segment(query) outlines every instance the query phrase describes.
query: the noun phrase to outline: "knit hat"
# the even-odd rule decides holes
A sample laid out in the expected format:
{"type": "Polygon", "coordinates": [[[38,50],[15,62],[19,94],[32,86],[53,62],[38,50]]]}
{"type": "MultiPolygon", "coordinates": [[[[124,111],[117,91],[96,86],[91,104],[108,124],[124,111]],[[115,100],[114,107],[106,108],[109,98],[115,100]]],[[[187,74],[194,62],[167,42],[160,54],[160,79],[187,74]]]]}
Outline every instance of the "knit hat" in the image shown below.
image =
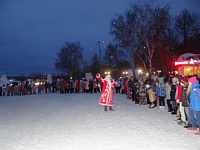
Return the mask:
{"type": "Polygon", "coordinates": [[[172,80],[173,84],[174,83],[178,82],[178,78],[177,77],[173,77],[172,80]]]}
{"type": "Polygon", "coordinates": [[[190,78],[189,79],[188,81],[193,84],[197,82],[197,80],[196,76],[194,76],[190,78]]]}
{"type": "Polygon", "coordinates": [[[150,86],[151,85],[147,84],[145,85],[146,89],[150,88],[150,86]]]}
{"type": "Polygon", "coordinates": [[[188,79],[185,77],[181,79],[181,83],[184,84],[188,83],[188,79]]]}
{"type": "Polygon", "coordinates": [[[160,77],[159,80],[164,81],[164,77],[160,77]]]}

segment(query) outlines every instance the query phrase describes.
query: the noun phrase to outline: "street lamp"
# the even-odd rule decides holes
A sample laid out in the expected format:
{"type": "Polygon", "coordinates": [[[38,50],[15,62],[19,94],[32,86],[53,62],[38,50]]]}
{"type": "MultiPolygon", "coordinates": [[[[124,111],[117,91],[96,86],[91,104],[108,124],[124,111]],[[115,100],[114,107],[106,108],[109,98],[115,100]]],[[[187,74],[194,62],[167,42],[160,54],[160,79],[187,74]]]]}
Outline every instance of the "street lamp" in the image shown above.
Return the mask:
{"type": "Polygon", "coordinates": [[[121,73],[124,75],[125,74],[129,74],[127,73],[129,72],[125,71],[121,73]]]}
{"type": "Polygon", "coordinates": [[[142,74],[142,70],[138,70],[138,74],[142,74]]]}
{"type": "Polygon", "coordinates": [[[110,75],[110,71],[107,72],[106,70],[105,75],[110,75]]]}
{"type": "Polygon", "coordinates": [[[98,41],[98,42],[94,44],[97,44],[99,47],[100,59],[100,72],[102,75],[102,66],[101,57],[101,53],[100,42],[98,41]]]}
{"type": "Polygon", "coordinates": [[[161,70],[156,71],[158,72],[159,75],[161,72],[161,70]]]}

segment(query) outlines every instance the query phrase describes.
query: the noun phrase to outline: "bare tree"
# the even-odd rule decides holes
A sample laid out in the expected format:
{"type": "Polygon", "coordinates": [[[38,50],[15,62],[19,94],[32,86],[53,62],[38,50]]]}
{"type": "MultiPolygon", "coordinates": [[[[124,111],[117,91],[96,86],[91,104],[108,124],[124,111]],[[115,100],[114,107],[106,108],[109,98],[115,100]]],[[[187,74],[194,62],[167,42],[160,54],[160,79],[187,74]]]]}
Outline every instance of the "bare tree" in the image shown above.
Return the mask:
{"type": "Polygon", "coordinates": [[[185,52],[188,48],[189,40],[191,38],[193,38],[199,34],[200,30],[199,17],[197,13],[195,12],[190,12],[189,10],[185,9],[181,12],[181,14],[175,18],[175,25],[176,29],[180,36],[181,43],[183,43],[184,47],[183,47],[185,52]]]}
{"type": "Polygon", "coordinates": [[[116,45],[114,45],[110,43],[111,44],[108,44],[105,50],[104,58],[104,62],[103,60],[105,67],[112,69],[112,71],[113,71],[118,74],[115,75],[117,76],[121,75],[119,73],[121,68],[119,67],[123,66],[120,64],[124,63],[125,59],[126,61],[125,56],[127,55],[125,55],[123,50],[116,45]]]}
{"type": "Polygon", "coordinates": [[[130,9],[126,11],[125,16],[121,15],[117,15],[116,18],[111,21],[111,25],[112,29],[110,33],[114,36],[114,40],[118,41],[118,42],[122,46],[133,52],[142,62],[146,71],[146,73],[148,69],[151,77],[152,71],[152,59],[155,52],[155,51],[165,38],[166,33],[169,25],[170,16],[169,11],[170,8],[167,4],[163,7],[158,6],[154,7],[152,7],[150,3],[141,3],[137,4],[133,4],[130,9]],[[146,65],[147,63],[148,61],[148,66],[146,65]]]}
{"type": "Polygon", "coordinates": [[[81,65],[83,62],[82,53],[83,49],[80,44],[81,43],[77,42],[72,43],[66,42],[65,46],[61,49],[60,50],[57,54],[55,66],[56,68],[61,70],[64,74],[68,73],[69,74],[76,73],[80,69],[81,65]]]}
{"type": "Polygon", "coordinates": [[[105,50],[104,61],[104,63],[105,65],[113,67],[117,65],[116,64],[122,60],[124,55],[123,51],[118,48],[117,45],[108,44],[105,50]]]}

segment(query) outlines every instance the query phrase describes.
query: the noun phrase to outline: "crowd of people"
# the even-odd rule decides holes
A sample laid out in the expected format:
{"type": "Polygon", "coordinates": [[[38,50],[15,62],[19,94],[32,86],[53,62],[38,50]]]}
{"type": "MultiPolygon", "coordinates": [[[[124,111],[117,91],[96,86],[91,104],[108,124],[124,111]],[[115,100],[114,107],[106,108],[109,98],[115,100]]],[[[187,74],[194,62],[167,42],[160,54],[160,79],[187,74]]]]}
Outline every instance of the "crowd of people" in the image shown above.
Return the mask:
{"type": "Polygon", "coordinates": [[[177,77],[168,78],[160,77],[155,77],[151,79],[141,78],[138,80],[134,79],[134,77],[126,78],[122,80],[118,79],[117,81],[116,93],[119,93],[121,88],[122,95],[126,91],[127,98],[135,102],[135,104],[144,105],[149,104],[149,108],[154,109],[152,108],[158,107],[159,109],[163,109],[167,108],[168,112],[172,114],[177,116],[179,121],[178,124],[180,125],[184,125],[184,129],[185,128],[190,131],[197,131],[199,128],[199,132],[195,133],[195,135],[200,135],[200,129],[199,127],[200,123],[200,81],[197,76],[184,77],[181,76],[177,77]]]}
{"type": "MultiPolygon", "coordinates": [[[[132,76],[130,78],[126,77],[122,78],[119,78],[114,81],[116,85],[113,92],[120,94],[125,94],[126,98],[132,101],[136,104],[141,105],[149,105],[150,109],[156,108],[162,109],[166,109],[170,113],[177,116],[179,120],[178,124],[182,125],[189,130],[193,131],[197,131],[200,123],[200,84],[199,80],[197,76],[187,77],[170,77],[172,78],[156,77],[156,76],[150,79],[143,77],[136,79],[132,76]]],[[[35,82],[28,80],[24,82],[18,83],[13,83],[1,86],[0,87],[0,96],[30,95],[34,94],[51,93],[71,94],[74,93],[97,93],[101,92],[103,83],[99,82],[97,77],[98,80],[75,80],[77,81],[69,80],[65,81],[61,79],[62,80],[56,80],[51,83],[43,82],[35,82]]],[[[194,134],[200,135],[200,131],[194,134]]]]}
{"type": "Polygon", "coordinates": [[[51,83],[46,82],[48,81],[38,81],[36,82],[31,80],[27,80],[23,82],[17,83],[18,82],[14,82],[7,84],[0,85],[0,96],[12,96],[19,95],[17,96],[24,95],[40,94],[45,93],[71,93],[69,94],[76,93],[95,93],[98,91],[100,91],[98,84],[96,81],[97,80],[79,80],[73,81],[75,80],[69,80],[65,81],[61,79],[59,79],[54,81],[51,83]]]}

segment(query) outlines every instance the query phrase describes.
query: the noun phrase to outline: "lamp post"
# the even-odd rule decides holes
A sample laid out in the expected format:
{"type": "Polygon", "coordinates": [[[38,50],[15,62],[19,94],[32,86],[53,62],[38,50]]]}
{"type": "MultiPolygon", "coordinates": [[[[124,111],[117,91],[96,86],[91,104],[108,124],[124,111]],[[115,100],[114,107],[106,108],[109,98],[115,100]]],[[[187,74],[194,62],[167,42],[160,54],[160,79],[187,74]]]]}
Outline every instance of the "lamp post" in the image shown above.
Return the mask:
{"type": "Polygon", "coordinates": [[[102,75],[102,66],[101,57],[101,53],[100,42],[99,41],[96,43],[94,44],[97,44],[99,48],[100,58],[100,72],[102,75]]]}

